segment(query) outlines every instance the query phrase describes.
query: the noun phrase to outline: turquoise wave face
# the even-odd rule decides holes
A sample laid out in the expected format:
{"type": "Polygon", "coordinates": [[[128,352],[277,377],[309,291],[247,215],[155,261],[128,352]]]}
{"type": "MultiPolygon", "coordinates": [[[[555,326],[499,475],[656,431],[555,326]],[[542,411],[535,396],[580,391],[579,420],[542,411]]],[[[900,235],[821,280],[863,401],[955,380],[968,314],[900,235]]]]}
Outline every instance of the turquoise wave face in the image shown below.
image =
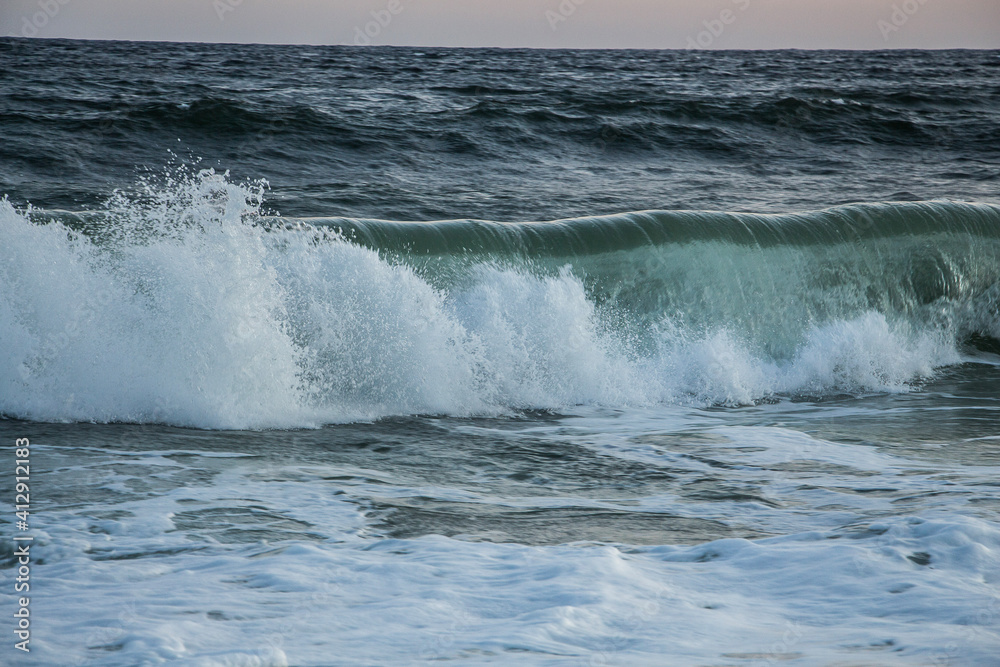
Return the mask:
{"type": "Polygon", "coordinates": [[[435,222],[401,222],[336,218],[273,219],[269,221],[287,226],[308,225],[336,230],[347,239],[377,250],[413,254],[471,254],[497,257],[573,257],[675,243],[716,242],[755,246],[835,244],[899,236],[967,234],[987,238],[1000,238],[1000,207],[995,205],[938,201],[852,204],[818,211],[783,214],[732,213],[711,211],[647,211],[544,222],[511,223],[474,220],[455,220],[435,222]]]}
{"type": "Polygon", "coordinates": [[[272,224],[332,230],[346,239],[379,252],[387,260],[405,263],[438,288],[451,291],[470,281],[487,265],[551,276],[565,268],[582,283],[599,312],[617,327],[627,327],[632,341],[646,340],[665,318],[697,331],[727,328],[774,358],[789,358],[809,327],[870,312],[953,331],[965,340],[996,336],[997,288],[1000,272],[1000,206],[946,202],[861,204],[785,215],[684,211],[654,211],[539,223],[502,223],[482,221],[406,222],[330,219],[268,221],[272,224]]]}

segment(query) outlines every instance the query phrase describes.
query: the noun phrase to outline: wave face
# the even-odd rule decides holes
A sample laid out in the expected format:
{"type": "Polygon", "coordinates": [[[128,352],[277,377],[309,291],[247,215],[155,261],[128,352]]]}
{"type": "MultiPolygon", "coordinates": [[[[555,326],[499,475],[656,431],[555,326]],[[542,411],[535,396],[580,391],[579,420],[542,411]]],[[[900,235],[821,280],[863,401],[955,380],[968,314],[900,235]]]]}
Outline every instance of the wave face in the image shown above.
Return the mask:
{"type": "Polygon", "coordinates": [[[116,194],[101,211],[83,215],[22,209],[0,202],[0,413],[35,420],[159,422],[208,428],[284,428],[419,413],[468,415],[588,405],[616,407],[664,404],[739,405],[779,396],[905,391],[961,357],[962,343],[1000,339],[1000,206],[940,202],[858,205],[790,216],[658,211],[554,222],[511,224],[472,221],[417,223],[337,219],[298,220],[260,215],[262,190],[207,170],[116,194]]]}

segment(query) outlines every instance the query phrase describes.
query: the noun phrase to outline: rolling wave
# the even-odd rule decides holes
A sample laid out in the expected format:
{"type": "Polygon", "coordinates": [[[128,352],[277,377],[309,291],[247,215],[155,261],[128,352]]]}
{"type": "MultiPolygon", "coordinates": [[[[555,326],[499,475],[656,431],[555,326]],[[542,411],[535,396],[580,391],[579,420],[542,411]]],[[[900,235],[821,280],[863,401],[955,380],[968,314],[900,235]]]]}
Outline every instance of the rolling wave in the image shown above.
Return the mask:
{"type": "Polygon", "coordinates": [[[864,204],[789,215],[658,211],[539,223],[468,221],[421,223],[329,218],[276,218],[261,214],[262,188],[236,184],[209,170],[116,194],[101,211],[80,214],[21,209],[0,201],[0,239],[7,250],[0,259],[0,412],[25,419],[157,422],[212,428],[283,428],[420,413],[467,415],[591,405],[739,405],[782,396],[908,391],[946,366],[961,362],[968,342],[990,350],[1000,336],[1000,206],[943,202],[864,204]]]}

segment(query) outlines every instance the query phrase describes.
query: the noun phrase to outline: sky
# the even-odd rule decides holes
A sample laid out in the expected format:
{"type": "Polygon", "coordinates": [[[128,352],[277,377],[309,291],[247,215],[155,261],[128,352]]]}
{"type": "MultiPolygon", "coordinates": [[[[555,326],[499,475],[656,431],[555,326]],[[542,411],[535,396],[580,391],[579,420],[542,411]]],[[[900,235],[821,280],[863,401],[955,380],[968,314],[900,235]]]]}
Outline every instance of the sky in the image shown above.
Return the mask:
{"type": "Polygon", "coordinates": [[[863,48],[1000,48],[1000,0],[0,0],[0,34],[16,36],[179,41],[438,46],[483,46],[555,48],[863,48]]]}

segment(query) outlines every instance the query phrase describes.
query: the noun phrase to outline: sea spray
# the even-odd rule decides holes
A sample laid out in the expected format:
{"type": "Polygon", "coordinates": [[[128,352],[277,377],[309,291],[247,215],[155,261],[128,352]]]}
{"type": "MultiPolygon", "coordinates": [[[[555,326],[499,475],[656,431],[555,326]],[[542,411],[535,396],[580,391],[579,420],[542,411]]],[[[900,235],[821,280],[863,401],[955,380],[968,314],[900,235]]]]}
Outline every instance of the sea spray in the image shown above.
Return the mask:
{"type": "Polygon", "coordinates": [[[174,173],[162,181],[143,180],[134,192],[117,192],[100,211],[71,215],[21,209],[0,201],[0,236],[6,251],[0,261],[0,413],[29,419],[168,423],[209,428],[283,428],[411,414],[477,415],[574,406],[740,405],[775,396],[904,391],[960,359],[961,344],[971,336],[996,336],[1000,247],[1000,210],[992,206],[933,203],[858,207],[789,216],[656,212],[554,223],[404,223],[281,219],[261,214],[263,184],[235,184],[224,174],[207,171],[174,173]]]}

